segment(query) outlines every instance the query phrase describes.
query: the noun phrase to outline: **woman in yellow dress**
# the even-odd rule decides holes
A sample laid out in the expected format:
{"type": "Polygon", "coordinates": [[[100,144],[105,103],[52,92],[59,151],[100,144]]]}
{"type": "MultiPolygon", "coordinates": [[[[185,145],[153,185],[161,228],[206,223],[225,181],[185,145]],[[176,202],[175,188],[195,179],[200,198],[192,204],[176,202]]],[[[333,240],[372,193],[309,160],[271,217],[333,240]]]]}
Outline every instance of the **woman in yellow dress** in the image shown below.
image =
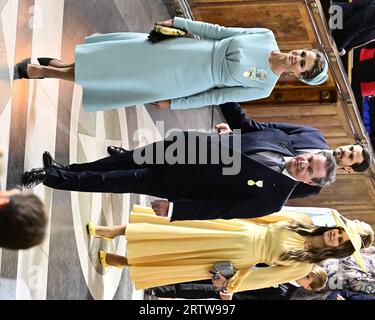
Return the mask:
{"type": "Polygon", "coordinates": [[[285,218],[280,221],[266,224],[260,219],[204,220],[169,221],[168,218],[156,216],[151,208],[133,206],[128,225],[108,226],[94,226],[89,222],[88,229],[91,236],[112,238],[118,236],[125,235],[127,242],[126,257],[100,251],[99,255],[102,266],[129,267],[130,276],[138,290],[163,285],[207,279],[212,278],[210,273],[214,264],[221,261],[231,261],[238,271],[227,281],[220,273],[212,283],[220,287],[225,287],[228,292],[235,292],[263,288],[299,279],[309,274],[314,263],[318,263],[328,258],[341,258],[349,256],[361,247],[369,247],[374,239],[373,230],[368,224],[346,220],[356,226],[356,233],[350,237],[342,227],[319,227],[301,221],[299,222],[285,218]],[[270,266],[266,268],[251,268],[259,263],[265,263],[270,266]]]}

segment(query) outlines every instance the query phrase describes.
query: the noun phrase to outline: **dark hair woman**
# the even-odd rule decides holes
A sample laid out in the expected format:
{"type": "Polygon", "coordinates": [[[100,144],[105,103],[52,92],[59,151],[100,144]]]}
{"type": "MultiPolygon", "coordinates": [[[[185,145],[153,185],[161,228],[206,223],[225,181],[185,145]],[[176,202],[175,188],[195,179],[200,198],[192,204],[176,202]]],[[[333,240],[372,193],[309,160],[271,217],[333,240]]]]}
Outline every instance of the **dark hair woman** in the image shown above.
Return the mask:
{"type": "Polygon", "coordinates": [[[220,220],[178,221],[170,222],[167,218],[156,216],[151,209],[135,206],[130,216],[130,224],[110,227],[88,225],[91,236],[108,237],[125,236],[127,241],[127,253],[126,257],[100,251],[99,255],[102,266],[129,266],[130,275],[138,289],[206,279],[210,278],[210,271],[215,263],[230,260],[238,270],[228,281],[219,274],[214,284],[223,287],[232,292],[264,288],[302,278],[311,272],[313,264],[328,258],[337,258],[346,257],[356,252],[358,247],[370,245],[374,237],[373,229],[367,224],[349,221],[356,226],[355,231],[348,233],[341,227],[318,227],[304,222],[280,221],[266,225],[243,219],[220,220]],[[266,268],[251,268],[260,262],[270,266],[266,268]]]}

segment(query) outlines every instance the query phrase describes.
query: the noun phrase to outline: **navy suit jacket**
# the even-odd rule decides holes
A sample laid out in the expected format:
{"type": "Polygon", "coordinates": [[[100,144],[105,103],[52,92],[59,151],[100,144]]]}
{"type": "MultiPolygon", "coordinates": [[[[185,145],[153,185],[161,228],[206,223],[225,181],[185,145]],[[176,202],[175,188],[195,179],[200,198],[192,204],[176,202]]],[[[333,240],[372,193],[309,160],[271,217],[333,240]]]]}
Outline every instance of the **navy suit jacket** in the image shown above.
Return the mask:
{"type": "Polygon", "coordinates": [[[332,34],[339,50],[345,49],[348,53],[352,49],[366,44],[375,40],[375,0],[358,0],[352,3],[344,3],[334,2],[333,4],[341,6],[343,10],[343,16],[344,28],[341,30],[333,30],[332,34]]]}
{"type": "MultiPolygon", "coordinates": [[[[286,156],[290,155],[289,152],[296,156],[297,150],[304,149],[315,149],[328,150],[329,147],[322,133],[318,129],[308,126],[287,123],[267,122],[257,122],[247,116],[238,103],[227,103],[220,105],[223,116],[231,129],[240,129],[243,135],[253,134],[252,142],[255,143],[254,149],[258,148],[257,152],[266,151],[276,151],[286,156]],[[281,131],[288,137],[284,139],[289,143],[282,144],[279,140],[273,137],[279,135],[281,131]]],[[[302,183],[298,184],[289,198],[301,198],[319,193],[322,187],[312,186],[302,183]]]]}
{"type": "Polygon", "coordinates": [[[347,300],[375,300],[375,296],[370,295],[362,293],[363,292],[356,292],[347,290],[339,289],[341,290],[336,290],[332,291],[328,297],[327,296],[326,300],[337,300],[337,296],[340,295],[347,300]]]}
{"type": "MultiPolygon", "coordinates": [[[[223,137],[217,134],[211,134],[191,132],[183,132],[182,135],[209,137],[211,142],[208,146],[209,154],[217,145],[212,141],[218,141],[221,148],[228,148],[238,155],[234,158],[241,160],[240,171],[236,174],[222,175],[223,164],[211,165],[169,165],[163,167],[165,184],[169,192],[168,199],[174,203],[172,220],[190,220],[248,218],[264,216],[280,210],[287,200],[298,182],[249,157],[253,153],[264,149],[263,145],[267,142],[264,134],[260,135],[256,134],[256,140],[253,134],[246,134],[241,136],[241,153],[233,148],[233,144],[223,142],[223,137]],[[249,180],[262,181],[263,187],[248,184],[249,180]],[[181,199],[181,195],[188,199],[181,199]]],[[[278,143],[275,149],[283,150],[284,154],[291,156],[296,155],[290,150],[291,146],[287,135],[281,131],[271,134],[278,143]]],[[[228,141],[232,141],[236,138],[231,134],[228,141]]],[[[186,155],[190,153],[189,146],[186,146],[186,155]]]]}

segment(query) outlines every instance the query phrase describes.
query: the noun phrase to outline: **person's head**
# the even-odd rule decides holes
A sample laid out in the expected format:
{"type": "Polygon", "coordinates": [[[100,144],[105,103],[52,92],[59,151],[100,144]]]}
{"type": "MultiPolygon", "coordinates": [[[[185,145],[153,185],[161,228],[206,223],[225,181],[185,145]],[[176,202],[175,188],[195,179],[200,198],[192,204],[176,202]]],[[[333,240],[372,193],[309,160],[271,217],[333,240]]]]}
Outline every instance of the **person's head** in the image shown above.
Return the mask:
{"type": "Polygon", "coordinates": [[[299,155],[292,158],[286,163],[286,169],[291,176],[295,179],[304,183],[315,186],[326,186],[335,181],[336,175],[336,162],[332,154],[326,151],[322,151],[318,153],[308,153],[299,155]]]}
{"type": "Polygon", "coordinates": [[[325,247],[337,247],[345,242],[350,240],[348,236],[345,231],[340,227],[338,227],[325,231],[322,235],[323,242],[325,247]]]}
{"type": "MultiPolygon", "coordinates": [[[[292,250],[281,255],[280,260],[293,260],[312,263],[319,263],[326,259],[333,258],[339,259],[347,257],[351,255],[355,252],[355,248],[343,228],[337,226],[331,227],[321,227],[302,222],[293,221],[286,225],[286,228],[306,238],[317,237],[322,241],[317,241],[320,245],[311,246],[304,249],[300,249],[292,250]]],[[[360,235],[362,240],[362,246],[364,247],[372,242],[374,235],[372,228],[366,223],[366,227],[361,229],[360,235]]]]}
{"type": "Polygon", "coordinates": [[[45,236],[47,224],[47,215],[43,204],[39,198],[32,194],[21,194],[19,190],[15,189],[8,191],[0,191],[0,247],[16,250],[21,249],[26,249],[32,247],[41,243],[45,236]]]}
{"type": "Polygon", "coordinates": [[[370,162],[371,157],[369,151],[366,146],[360,143],[358,143],[351,145],[347,145],[341,146],[333,150],[333,154],[336,160],[337,164],[339,168],[343,169],[349,173],[356,172],[363,172],[368,169],[370,162]]]}
{"type": "Polygon", "coordinates": [[[296,50],[292,50],[286,54],[285,60],[287,73],[288,72],[292,73],[296,76],[303,82],[312,85],[317,85],[325,82],[328,78],[328,64],[326,60],[321,52],[315,49],[298,49],[296,50]]]}
{"type": "Polygon", "coordinates": [[[299,285],[303,287],[307,290],[314,291],[318,291],[322,289],[326,284],[328,277],[326,271],[321,267],[315,264],[313,264],[312,269],[309,274],[304,277],[297,280],[296,281],[299,285]]]}

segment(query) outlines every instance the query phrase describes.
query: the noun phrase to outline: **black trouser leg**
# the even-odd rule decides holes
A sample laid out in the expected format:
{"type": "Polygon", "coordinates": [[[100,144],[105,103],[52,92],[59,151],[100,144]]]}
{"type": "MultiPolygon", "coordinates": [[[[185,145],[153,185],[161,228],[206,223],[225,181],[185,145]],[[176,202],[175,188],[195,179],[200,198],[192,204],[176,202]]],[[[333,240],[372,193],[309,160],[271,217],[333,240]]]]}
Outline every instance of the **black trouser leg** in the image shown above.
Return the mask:
{"type": "Polygon", "coordinates": [[[353,69],[353,74],[355,73],[357,78],[359,82],[371,82],[375,81],[375,57],[371,59],[363,60],[358,63],[353,69]]]}
{"type": "Polygon", "coordinates": [[[165,163],[164,156],[165,156],[164,151],[167,146],[172,142],[170,141],[162,140],[139,148],[116,155],[107,157],[93,162],[83,163],[79,164],[75,163],[68,166],[68,170],[77,172],[86,171],[92,171],[103,172],[117,170],[139,169],[144,168],[148,168],[165,163]],[[151,156],[145,156],[146,153],[151,156]],[[146,163],[142,162],[146,159],[146,163]]]}
{"type": "Polygon", "coordinates": [[[195,299],[206,299],[211,298],[220,299],[220,296],[218,292],[214,287],[211,280],[203,280],[199,281],[184,283],[180,283],[172,285],[161,286],[148,289],[153,292],[156,297],[172,298],[195,299]]]}
{"type": "Polygon", "coordinates": [[[90,171],[76,172],[52,168],[46,170],[46,177],[43,183],[47,186],[56,189],[75,191],[90,192],[115,193],[130,193],[145,194],[164,198],[168,198],[169,192],[166,190],[162,170],[157,168],[133,169],[129,170],[100,172],[90,171]]]}
{"type": "Polygon", "coordinates": [[[361,114],[362,117],[363,115],[363,99],[361,90],[360,79],[360,75],[357,73],[359,72],[354,70],[356,69],[351,69],[353,70],[352,75],[352,80],[351,85],[355,98],[357,106],[361,114]]]}
{"type": "Polygon", "coordinates": [[[332,34],[335,40],[338,49],[340,50],[344,48],[354,39],[361,33],[370,32],[375,26],[375,5],[370,5],[357,11],[354,15],[347,19],[344,19],[343,28],[342,30],[335,30],[332,34]]]}
{"type": "Polygon", "coordinates": [[[91,171],[102,172],[119,170],[136,169],[140,169],[144,166],[138,164],[134,162],[133,157],[133,151],[126,151],[125,153],[113,156],[111,156],[92,162],[78,164],[76,163],[68,166],[68,170],[78,172],[87,171],[91,171]]]}

